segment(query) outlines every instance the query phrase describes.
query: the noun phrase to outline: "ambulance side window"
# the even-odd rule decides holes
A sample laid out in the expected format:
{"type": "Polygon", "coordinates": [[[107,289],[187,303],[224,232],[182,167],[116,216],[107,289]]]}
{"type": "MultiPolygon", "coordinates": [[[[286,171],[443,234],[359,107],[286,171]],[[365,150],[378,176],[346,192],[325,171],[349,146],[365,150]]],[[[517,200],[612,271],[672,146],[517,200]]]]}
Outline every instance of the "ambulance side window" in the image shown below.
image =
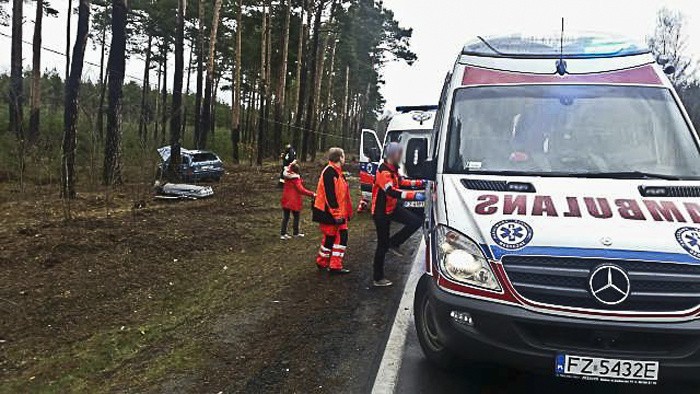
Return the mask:
{"type": "Polygon", "coordinates": [[[447,96],[452,76],[452,72],[448,72],[445,78],[439,102],[439,105],[434,122],[432,156],[433,160],[436,160],[438,152],[438,146],[440,138],[440,132],[442,120],[445,109],[447,96]]]}

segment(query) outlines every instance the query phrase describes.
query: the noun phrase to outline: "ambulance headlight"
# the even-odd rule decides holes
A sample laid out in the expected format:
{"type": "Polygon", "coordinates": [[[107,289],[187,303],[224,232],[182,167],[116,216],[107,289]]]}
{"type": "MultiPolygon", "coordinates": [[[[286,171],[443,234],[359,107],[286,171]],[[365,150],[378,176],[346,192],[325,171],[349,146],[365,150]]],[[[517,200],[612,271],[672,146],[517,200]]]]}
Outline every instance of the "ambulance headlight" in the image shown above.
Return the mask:
{"type": "Polygon", "coordinates": [[[438,226],[436,235],[438,260],[442,274],[451,280],[473,286],[492,290],[501,291],[500,286],[491,268],[489,263],[478,245],[458,232],[445,226],[438,226]]]}

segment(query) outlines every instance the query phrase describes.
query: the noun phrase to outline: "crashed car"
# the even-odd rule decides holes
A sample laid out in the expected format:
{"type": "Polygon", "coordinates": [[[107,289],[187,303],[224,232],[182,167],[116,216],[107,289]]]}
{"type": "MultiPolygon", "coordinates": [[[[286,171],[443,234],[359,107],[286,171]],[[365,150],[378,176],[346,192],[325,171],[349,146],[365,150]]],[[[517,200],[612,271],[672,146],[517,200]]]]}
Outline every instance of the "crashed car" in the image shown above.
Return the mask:
{"type": "Polygon", "coordinates": [[[166,183],[162,183],[159,181],[155,181],[154,190],[156,195],[155,198],[160,199],[178,199],[193,200],[200,199],[212,196],[214,193],[211,186],[203,186],[184,184],[166,183]]]}
{"type": "MultiPolygon", "coordinates": [[[[179,178],[185,182],[197,182],[205,180],[212,180],[218,182],[224,174],[223,162],[216,154],[210,151],[196,150],[189,150],[181,148],[181,163],[178,172],[179,178]]],[[[165,169],[168,167],[171,154],[171,150],[170,146],[165,146],[157,150],[162,160],[158,168],[159,179],[165,173],[165,169]]]]}
{"type": "Polygon", "coordinates": [[[646,45],[604,36],[541,38],[512,36],[481,39],[466,45],[446,79],[435,123],[435,142],[427,158],[408,171],[409,177],[432,179],[426,211],[426,254],[415,296],[415,325],[425,357],[440,366],[449,366],[457,356],[481,362],[489,361],[570,379],[651,385],[666,380],[700,378],[700,140],[667,74],[674,72],[673,66],[651,54],[646,45]]]}

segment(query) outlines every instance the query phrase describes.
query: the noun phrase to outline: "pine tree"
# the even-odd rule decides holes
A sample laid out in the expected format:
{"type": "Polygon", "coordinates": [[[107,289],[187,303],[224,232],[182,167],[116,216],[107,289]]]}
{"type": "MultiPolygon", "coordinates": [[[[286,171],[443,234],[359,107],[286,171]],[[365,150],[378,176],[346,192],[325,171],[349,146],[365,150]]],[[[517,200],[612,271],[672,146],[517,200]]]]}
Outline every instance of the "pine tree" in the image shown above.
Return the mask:
{"type": "Polygon", "coordinates": [[[184,27],[186,11],[186,0],[178,0],[178,5],[177,22],[175,40],[175,63],[173,89],[173,94],[170,125],[170,138],[171,154],[169,171],[172,178],[177,178],[177,170],[180,164],[180,138],[182,115],[182,96],[184,73],[184,27]]]}
{"type": "Polygon", "coordinates": [[[201,121],[200,134],[196,146],[199,150],[206,148],[208,135],[211,130],[211,110],[212,100],[216,101],[215,92],[213,92],[214,84],[215,59],[216,51],[217,35],[219,23],[220,10],[222,5],[222,0],[215,0],[209,40],[209,48],[207,62],[207,70],[204,100],[202,104],[201,116],[200,123],[201,121]]]}
{"type": "Polygon", "coordinates": [[[90,4],[90,0],[80,0],[79,7],[77,35],[72,56],[72,63],[70,69],[70,75],[66,82],[64,110],[64,133],[62,149],[62,162],[61,171],[62,175],[61,184],[61,196],[66,199],[71,199],[76,196],[75,183],[75,161],[77,142],[78,101],[81,81],[85,50],[89,32],[90,4]]]}
{"type": "Polygon", "coordinates": [[[22,33],[23,11],[23,0],[13,0],[12,15],[12,36],[10,62],[11,69],[10,74],[9,109],[9,129],[20,139],[24,139],[23,122],[23,104],[24,100],[23,93],[22,56],[23,37],[22,33]]]}
{"type": "Polygon", "coordinates": [[[126,0],[112,0],[112,38],[110,48],[110,54],[108,62],[110,69],[108,84],[108,94],[107,131],[105,145],[103,176],[103,183],[110,186],[122,182],[121,166],[122,118],[123,93],[122,89],[125,73],[126,39],[127,9],[126,0]]]}
{"type": "Polygon", "coordinates": [[[242,66],[242,30],[243,0],[238,0],[237,3],[235,41],[235,60],[233,65],[234,69],[232,93],[232,123],[231,127],[232,153],[234,163],[240,162],[239,151],[239,146],[241,130],[241,80],[242,74],[241,70],[242,66]]]}

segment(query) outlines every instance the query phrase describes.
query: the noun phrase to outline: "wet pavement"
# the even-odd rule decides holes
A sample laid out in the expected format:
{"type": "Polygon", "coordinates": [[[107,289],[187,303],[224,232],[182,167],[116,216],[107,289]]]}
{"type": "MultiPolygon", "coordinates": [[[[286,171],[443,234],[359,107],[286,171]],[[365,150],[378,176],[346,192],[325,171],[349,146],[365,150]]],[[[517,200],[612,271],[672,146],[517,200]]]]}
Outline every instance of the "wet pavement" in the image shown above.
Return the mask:
{"type": "Polygon", "coordinates": [[[647,387],[635,385],[610,385],[557,378],[553,376],[537,375],[495,365],[477,364],[462,362],[455,366],[454,371],[446,372],[431,365],[423,356],[412,321],[408,331],[395,393],[528,393],[532,392],[547,393],[669,393],[677,394],[700,393],[700,386],[691,384],[663,384],[653,387],[647,387]]]}

